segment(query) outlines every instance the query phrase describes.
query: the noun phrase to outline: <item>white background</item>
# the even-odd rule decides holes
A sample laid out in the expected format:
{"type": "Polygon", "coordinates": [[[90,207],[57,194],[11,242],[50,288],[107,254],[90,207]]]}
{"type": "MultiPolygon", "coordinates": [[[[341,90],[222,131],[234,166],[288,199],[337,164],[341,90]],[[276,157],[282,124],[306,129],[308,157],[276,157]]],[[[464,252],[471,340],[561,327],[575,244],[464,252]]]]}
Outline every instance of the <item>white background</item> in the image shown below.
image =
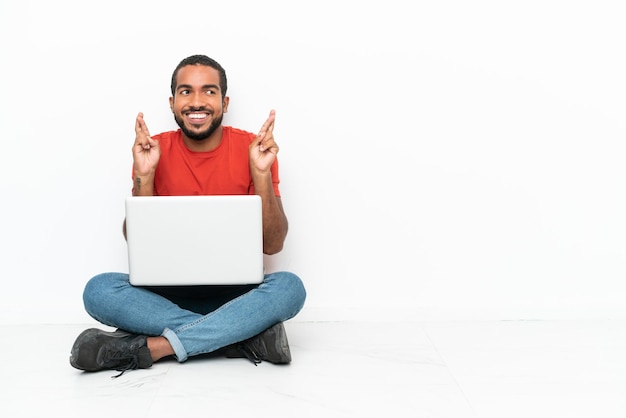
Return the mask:
{"type": "Polygon", "coordinates": [[[124,197],[130,194],[134,116],[141,110],[152,133],[176,128],[168,106],[170,75],[181,58],[198,53],[212,56],[228,70],[230,104],[225,124],[256,132],[272,108],[277,110],[275,136],[280,146],[281,190],[291,229],[283,252],[266,260],[271,270],[290,270],[303,277],[309,296],[301,317],[313,319],[354,318],[484,318],[509,319],[626,317],[626,232],[625,213],[626,7],[619,1],[348,1],[238,1],[198,2],[5,0],[0,7],[1,96],[0,123],[0,246],[1,262],[0,323],[89,321],[82,307],[82,288],[90,276],[107,271],[127,271],[125,245],[121,232],[124,197]]]}

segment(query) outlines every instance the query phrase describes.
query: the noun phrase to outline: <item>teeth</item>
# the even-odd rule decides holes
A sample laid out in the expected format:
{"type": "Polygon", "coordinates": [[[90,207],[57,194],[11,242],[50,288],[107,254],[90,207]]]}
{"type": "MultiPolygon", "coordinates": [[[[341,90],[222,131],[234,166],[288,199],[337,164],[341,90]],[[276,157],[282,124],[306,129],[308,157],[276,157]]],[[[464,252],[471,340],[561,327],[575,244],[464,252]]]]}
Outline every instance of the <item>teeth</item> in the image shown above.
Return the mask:
{"type": "Polygon", "coordinates": [[[192,119],[201,119],[205,117],[207,115],[203,114],[189,114],[188,117],[192,119]]]}

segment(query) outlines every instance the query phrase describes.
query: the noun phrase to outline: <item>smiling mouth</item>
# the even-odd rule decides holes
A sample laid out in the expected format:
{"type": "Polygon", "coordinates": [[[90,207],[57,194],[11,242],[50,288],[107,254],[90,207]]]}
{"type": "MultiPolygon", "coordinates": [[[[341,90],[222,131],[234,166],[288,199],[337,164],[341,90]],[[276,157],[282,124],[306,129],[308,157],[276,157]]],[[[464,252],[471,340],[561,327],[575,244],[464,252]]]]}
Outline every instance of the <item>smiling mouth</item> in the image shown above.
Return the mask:
{"type": "Polygon", "coordinates": [[[206,113],[188,113],[186,116],[187,118],[192,124],[197,125],[204,123],[208,118],[210,116],[206,113]]]}

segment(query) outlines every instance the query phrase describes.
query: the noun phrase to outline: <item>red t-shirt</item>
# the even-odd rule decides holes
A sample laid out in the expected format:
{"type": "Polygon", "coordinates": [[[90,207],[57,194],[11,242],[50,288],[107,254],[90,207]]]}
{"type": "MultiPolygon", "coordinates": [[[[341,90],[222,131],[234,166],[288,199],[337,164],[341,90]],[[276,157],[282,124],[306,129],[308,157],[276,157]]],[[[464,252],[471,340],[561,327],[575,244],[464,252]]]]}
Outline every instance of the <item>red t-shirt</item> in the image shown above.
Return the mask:
{"type": "MultiPolygon", "coordinates": [[[[151,137],[160,142],[161,154],[156,171],[154,185],[156,195],[228,195],[255,194],[249,166],[248,147],[255,134],[228,126],[223,126],[222,141],[216,149],[208,152],[192,152],[184,144],[181,130],[165,132],[151,137]]],[[[275,195],[280,196],[279,188],[278,163],[276,158],[271,168],[272,179],[275,195]]]]}

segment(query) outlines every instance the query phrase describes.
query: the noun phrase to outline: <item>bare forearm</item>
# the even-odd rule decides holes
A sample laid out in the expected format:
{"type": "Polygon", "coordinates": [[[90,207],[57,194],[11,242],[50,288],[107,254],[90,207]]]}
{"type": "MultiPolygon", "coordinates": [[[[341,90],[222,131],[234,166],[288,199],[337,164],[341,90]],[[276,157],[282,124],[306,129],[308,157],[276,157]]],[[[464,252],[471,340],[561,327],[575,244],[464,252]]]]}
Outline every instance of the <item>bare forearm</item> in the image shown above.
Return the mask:
{"type": "MultiPolygon", "coordinates": [[[[135,177],[133,180],[133,185],[132,192],[133,196],[154,196],[154,175],[142,176],[135,175],[135,177]]],[[[124,238],[127,239],[126,226],[126,220],[124,219],[123,225],[122,229],[124,238]]]]}
{"type": "Polygon", "coordinates": [[[255,180],[255,193],[261,197],[262,201],[263,225],[263,243],[264,253],[269,255],[278,253],[282,250],[288,229],[288,222],[283,209],[280,197],[275,196],[270,174],[270,176],[255,180]]]}
{"type": "Polygon", "coordinates": [[[267,204],[265,199],[263,205],[263,241],[264,253],[271,255],[281,251],[288,231],[288,222],[283,212],[279,197],[273,196],[269,199],[266,199],[274,202],[267,204]]]}
{"type": "Polygon", "coordinates": [[[133,181],[133,185],[132,192],[133,196],[154,196],[154,175],[147,175],[143,176],[135,175],[133,181]]]}

